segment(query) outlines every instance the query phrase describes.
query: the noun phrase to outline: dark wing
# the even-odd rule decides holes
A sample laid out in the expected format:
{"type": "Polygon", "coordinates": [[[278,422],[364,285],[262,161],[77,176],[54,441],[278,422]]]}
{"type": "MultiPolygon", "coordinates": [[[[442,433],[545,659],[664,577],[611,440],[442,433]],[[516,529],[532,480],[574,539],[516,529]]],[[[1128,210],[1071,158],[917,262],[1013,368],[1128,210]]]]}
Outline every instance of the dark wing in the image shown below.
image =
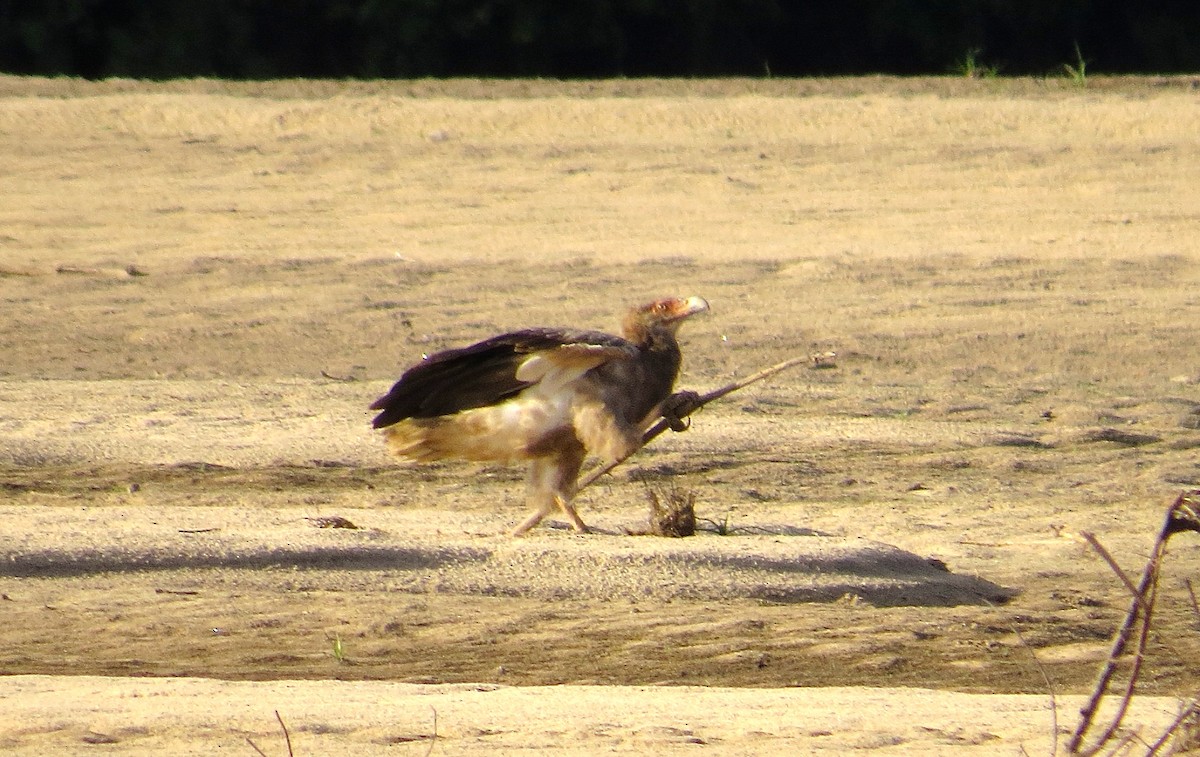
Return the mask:
{"type": "Polygon", "coordinates": [[[633,356],[638,349],[627,340],[600,332],[536,328],[496,336],[467,347],[443,351],[430,356],[406,371],[387,393],[372,404],[369,409],[382,411],[372,420],[374,429],[389,426],[408,418],[426,418],[449,415],[466,410],[496,404],[517,394],[536,383],[544,372],[526,369],[518,379],[519,369],[535,355],[545,355],[554,363],[571,360],[578,366],[580,354],[586,354],[591,367],[617,356],[633,356]]]}

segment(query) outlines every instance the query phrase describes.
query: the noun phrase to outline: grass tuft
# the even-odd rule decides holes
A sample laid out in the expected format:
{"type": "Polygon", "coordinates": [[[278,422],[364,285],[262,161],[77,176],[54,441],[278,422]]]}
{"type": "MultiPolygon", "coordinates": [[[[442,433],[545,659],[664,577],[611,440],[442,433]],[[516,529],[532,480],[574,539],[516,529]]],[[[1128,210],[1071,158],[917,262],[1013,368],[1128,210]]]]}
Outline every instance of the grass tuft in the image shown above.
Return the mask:
{"type": "Polygon", "coordinates": [[[1087,87],[1087,69],[1088,61],[1083,58],[1078,42],[1074,43],[1075,60],[1075,64],[1064,63],[1063,68],[1068,78],[1075,84],[1081,87],[1087,87]]]}
{"type": "Polygon", "coordinates": [[[682,537],[693,536],[696,530],[695,501],[695,493],[691,490],[685,490],[672,484],[668,488],[647,488],[647,495],[650,507],[649,520],[649,534],[667,537],[682,537]]]}
{"type": "Polygon", "coordinates": [[[968,79],[996,79],[999,74],[999,67],[995,65],[984,65],[979,58],[982,48],[972,48],[967,50],[962,59],[955,63],[952,70],[959,75],[968,79]]]}

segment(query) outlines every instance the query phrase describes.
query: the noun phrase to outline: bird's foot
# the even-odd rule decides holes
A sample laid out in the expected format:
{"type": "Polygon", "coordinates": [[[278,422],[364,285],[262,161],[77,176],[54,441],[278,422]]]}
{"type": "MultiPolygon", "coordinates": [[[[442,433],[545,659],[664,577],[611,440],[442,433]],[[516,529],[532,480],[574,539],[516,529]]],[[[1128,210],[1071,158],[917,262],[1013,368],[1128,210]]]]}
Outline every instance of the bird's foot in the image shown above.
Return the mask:
{"type": "Polygon", "coordinates": [[[701,407],[700,396],[696,391],[685,390],[674,393],[666,398],[662,405],[661,414],[671,430],[677,432],[683,432],[690,428],[690,415],[701,407]]]}
{"type": "Polygon", "coordinates": [[[570,529],[582,534],[591,533],[591,529],[582,521],[571,502],[564,496],[556,493],[552,502],[544,504],[532,511],[528,518],[511,532],[511,536],[522,536],[540,523],[553,510],[555,505],[568,517],[570,529]]]}
{"type": "Polygon", "coordinates": [[[574,531],[583,534],[589,533],[590,529],[582,520],[579,516],[572,503],[564,496],[560,495],[556,495],[556,500],[560,509],[568,518],[574,531]]]}

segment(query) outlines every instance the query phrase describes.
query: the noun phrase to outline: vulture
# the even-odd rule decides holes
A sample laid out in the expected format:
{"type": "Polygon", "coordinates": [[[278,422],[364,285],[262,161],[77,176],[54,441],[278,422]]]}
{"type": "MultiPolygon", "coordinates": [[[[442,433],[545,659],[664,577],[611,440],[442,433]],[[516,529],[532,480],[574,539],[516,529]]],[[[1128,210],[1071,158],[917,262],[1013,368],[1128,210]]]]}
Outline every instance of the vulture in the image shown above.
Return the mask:
{"type": "Polygon", "coordinates": [[[611,461],[623,459],[641,447],[643,432],[662,415],[678,424],[678,409],[690,393],[671,394],[682,362],[676,332],[685,319],[710,309],[701,297],[663,299],[633,308],[624,316],[621,337],[600,332],[535,327],[491,337],[472,345],[431,354],[404,372],[392,388],[369,407],[378,412],[372,427],[383,430],[391,455],[415,463],[457,458],[472,461],[528,461],[527,500],[533,512],[512,534],[521,536],[557,507],[567,516],[576,532],[588,531],[571,503],[582,464],[588,454],[611,461]]]}

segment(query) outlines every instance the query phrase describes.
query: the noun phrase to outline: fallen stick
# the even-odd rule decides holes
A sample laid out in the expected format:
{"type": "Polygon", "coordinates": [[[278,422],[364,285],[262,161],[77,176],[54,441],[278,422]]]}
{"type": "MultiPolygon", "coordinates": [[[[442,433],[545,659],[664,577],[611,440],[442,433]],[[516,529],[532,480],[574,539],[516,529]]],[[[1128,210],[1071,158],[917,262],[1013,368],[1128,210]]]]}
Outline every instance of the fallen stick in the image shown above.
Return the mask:
{"type": "Polygon", "coordinates": [[[782,372],[799,364],[814,361],[813,357],[793,357],[749,376],[699,396],[684,408],[685,412],[678,412],[670,419],[663,417],[643,434],[642,442],[638,449],[621,458],[607,463],[593,470],[580,481],[576,489],[578,492],[610,472],[654,439],[670,428],[674,422],[687,417],[704,406],[733,392],[782,372]]]}

